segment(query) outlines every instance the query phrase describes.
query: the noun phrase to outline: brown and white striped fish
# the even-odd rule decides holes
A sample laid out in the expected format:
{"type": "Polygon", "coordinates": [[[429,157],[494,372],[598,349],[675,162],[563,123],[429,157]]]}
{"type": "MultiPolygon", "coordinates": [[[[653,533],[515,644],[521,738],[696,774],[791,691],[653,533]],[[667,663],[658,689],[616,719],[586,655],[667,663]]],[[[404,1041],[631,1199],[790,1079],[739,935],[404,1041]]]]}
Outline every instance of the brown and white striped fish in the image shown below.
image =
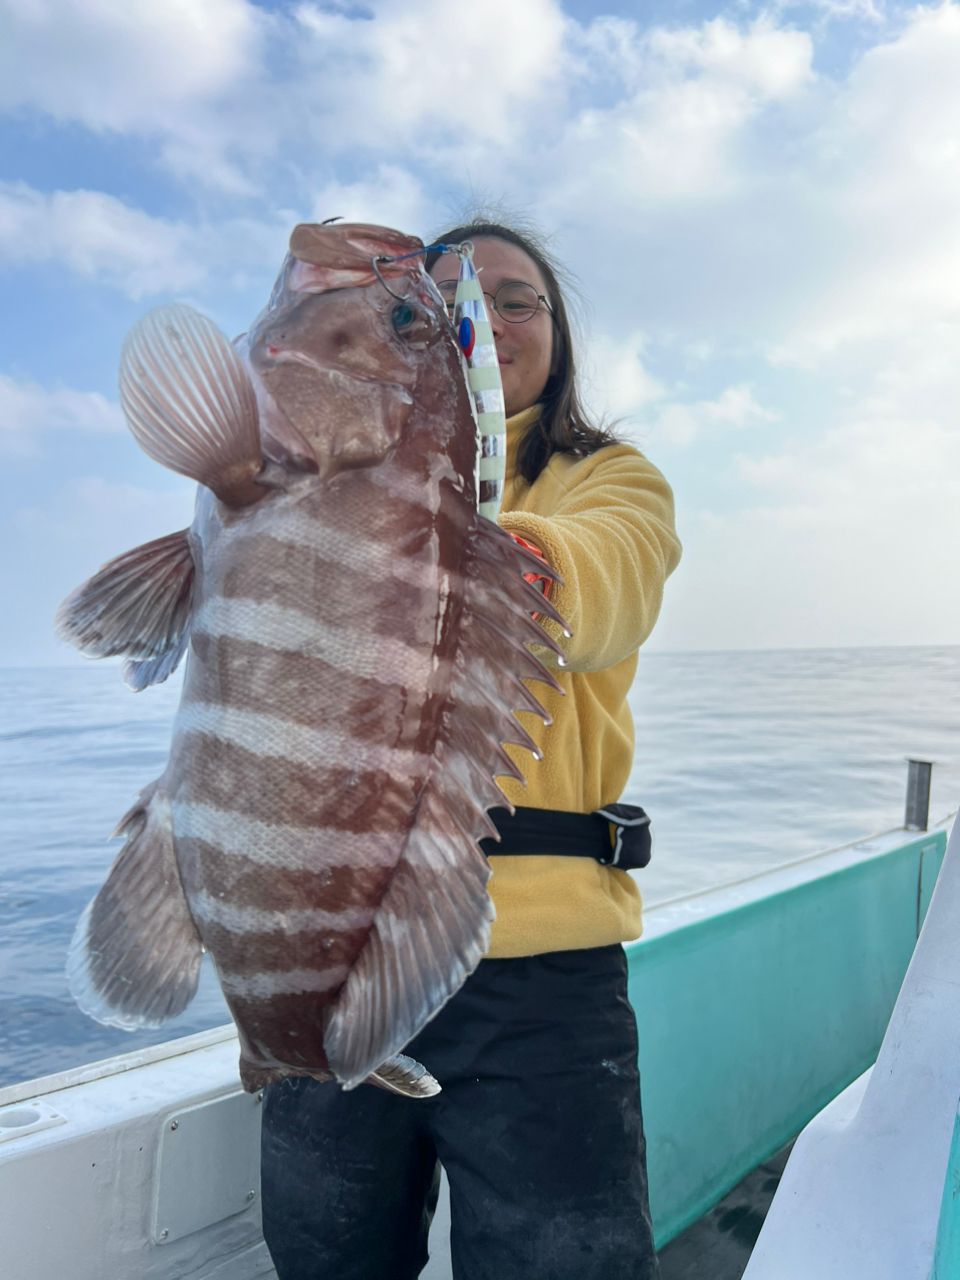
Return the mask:
{"type": "Polygon", "coordinates": [[[166,678],[186,652],[189,660],[167,768],[119,823],[124,844],[105,884],[79,923],[67,968],[74,997],[93,1018],[122,1027],[156,1026],[182,1011],[195,992],[202,951],[209,949],[240,1034],[242,1081],[250,1089],[286,1075],[333,1076],[348,1088],[368,1079],[414,1095],[437,1090],[427,1072],[398,1053],[457,989],[485,953],[492,914],[480,838],[494,833],[486,809],[505,802],[493,776],[520,775],[501,744],[534,745],[512,712],[541,709],[523,680],[552,679],[526,646],[551,643],[530,613],[552,614],[550,604],[522,579],[533,560],[477,512],[475,427],[459,348],[442,300],[416,258],[382,261],[418,250],[421,242],[381,227],[299,226],[268,306],[236,348],[199,314],[179,305],[152,312],[129,335],[121,361],[121,397],[131,429],[150,456],[200,482],[194,525],[114,559],[68,598],[57,617],[61,631],[90,655],[126,655],[125,677],[137,689],[166,678]]]}

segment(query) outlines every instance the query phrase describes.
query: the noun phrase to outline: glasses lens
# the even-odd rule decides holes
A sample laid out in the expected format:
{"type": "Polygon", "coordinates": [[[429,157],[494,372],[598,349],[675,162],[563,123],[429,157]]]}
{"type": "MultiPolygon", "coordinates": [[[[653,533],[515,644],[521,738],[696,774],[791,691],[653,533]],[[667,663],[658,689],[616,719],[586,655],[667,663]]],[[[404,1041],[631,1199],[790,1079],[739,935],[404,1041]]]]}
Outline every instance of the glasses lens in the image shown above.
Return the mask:
{"type": "Polygon", "coordinates": [[[539,295],[533,286],[520,282],[512,282],[502,285],[497,291],[494,301],[495,309],[502,318],[512,323],[521,323],[529,320],[539,308],[539,295]]]}
{"type": "MultiPolygon", "coordinates": [[[[536,290],[532,285],[522,282],[510,282],[501,286],[494,297],[485,294],[488,304],[492,304],[494,310],[505,320],[512,323],[521,323],[529,320],[540,308],[540,299],[536,290]]],[[[449,314],[453,314],[457,285],[457,280],[446,280],[437,283],[437,287],[446,304],[449,314]]]]}

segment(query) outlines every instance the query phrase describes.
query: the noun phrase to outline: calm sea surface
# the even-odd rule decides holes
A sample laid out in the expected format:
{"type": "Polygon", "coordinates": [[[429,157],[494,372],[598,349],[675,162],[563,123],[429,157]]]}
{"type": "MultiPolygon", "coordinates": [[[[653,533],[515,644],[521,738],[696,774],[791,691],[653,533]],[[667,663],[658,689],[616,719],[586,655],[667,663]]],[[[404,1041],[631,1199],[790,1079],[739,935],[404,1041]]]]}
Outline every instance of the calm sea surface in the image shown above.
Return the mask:
{"type": "MultiPolygon", "coordinates": [[[[931,819],[940,819],[960,804],[960,647],[938,648],[643,655],[631,699],[637,727],[636,764],[624,799],[642,803],[654,819],[655,860],[639,877],[648,904],[901,825],[908,754],[935,760],[931,819]]],[[[100,1027],[78,1012],[67,994],[63,970],[66,951],[78,914],[101,883],[117,847],[108,834],[139,792],[164,766],[180,681],[135,695],[123,686],[116,667],[0,670],[0,1086],[223,1023],[228,1018],[211,973],[205,970],[198,997],[185,1015],[158,1032],[132,1034],[100,1027]]]]}

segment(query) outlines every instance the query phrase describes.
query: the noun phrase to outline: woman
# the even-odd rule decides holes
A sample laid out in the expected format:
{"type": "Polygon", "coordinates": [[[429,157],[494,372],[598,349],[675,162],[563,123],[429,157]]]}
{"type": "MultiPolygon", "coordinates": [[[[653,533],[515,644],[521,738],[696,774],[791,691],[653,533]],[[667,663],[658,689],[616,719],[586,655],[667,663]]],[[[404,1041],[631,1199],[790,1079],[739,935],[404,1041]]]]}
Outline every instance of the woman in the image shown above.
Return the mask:
{"type": "MultiPolygon", "coordinates": [[[[453,1271],[457,1280],[645,1280],[658,1276],[649,1217],[634,1016],[627,999],[623,943],[641,934],[641,898],[630,875],[600,861],[594,846],[549,853],[552,814],[587,815],[616,802],[629,775],[633,745],[632,715],[627,700],[640,646],[657,620],[665,580],[679,560],[671,491],[662,476],[640,453],[589,424],[578,399],[570,326],[556,272],[534,240],[498,223],[476,222],[446,231],[440,242],[473,241],[501,365],[509,447],[501,526],[540,551],[561,576],[550,595],[573,635],[561,638],[567,664],[556,673],[566,695],[537,690],[554,724],[523,718],[542,750],[542,760],[515,752],[528,785],[501,780],[503,789],[529,820],[517,853],[492,852],[490,892],[497,912],[488,957],[406,1050],[434,1073],[444,1090],[435,1099],[410,1101],[364,1085],[349,1094],[302,1078],[270,1087],[264,1111],[263,1175],[264,1231],[282,1280],[413,1280],[425,1264],[440,1161],[447,1172],[451,1195],[453,1271]]],[[[431,254],[426,262],[442,293],[452,299],[458,259],[431,254]]]]}

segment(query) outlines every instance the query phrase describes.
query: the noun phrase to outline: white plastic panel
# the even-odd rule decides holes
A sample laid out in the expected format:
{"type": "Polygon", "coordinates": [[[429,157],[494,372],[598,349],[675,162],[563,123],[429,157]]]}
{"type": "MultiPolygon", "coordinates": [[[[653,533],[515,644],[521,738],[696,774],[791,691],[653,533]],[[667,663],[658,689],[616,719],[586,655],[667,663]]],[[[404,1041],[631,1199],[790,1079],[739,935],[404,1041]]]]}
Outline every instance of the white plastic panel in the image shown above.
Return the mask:
{"type": "Polygon", "coordinates": [[[153,1240],[159,1244],[167,1244],[253,1207],[259,1193],[260,1096],[238,1091],[171,1114],[164,1119],[158,1147],[152,1226],[153,1240]]]}

